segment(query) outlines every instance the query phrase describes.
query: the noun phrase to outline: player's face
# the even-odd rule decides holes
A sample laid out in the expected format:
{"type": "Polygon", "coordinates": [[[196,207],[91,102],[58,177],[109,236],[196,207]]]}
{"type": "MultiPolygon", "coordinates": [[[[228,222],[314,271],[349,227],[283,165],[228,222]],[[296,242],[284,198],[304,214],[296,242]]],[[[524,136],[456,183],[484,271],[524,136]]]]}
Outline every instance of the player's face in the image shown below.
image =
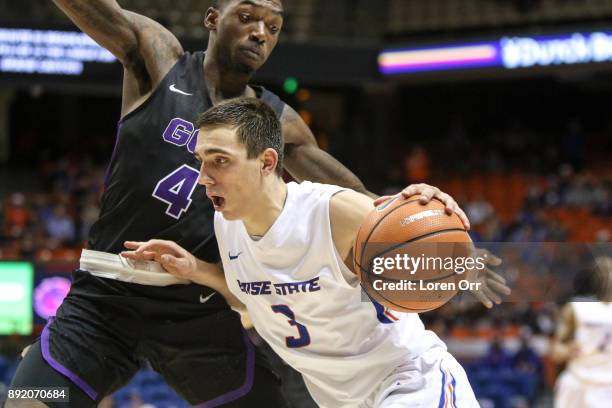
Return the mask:
{"type": "Polygon", "coordinates": [[[260,68],[265,62],[277,44],[278,38],[283,22],[283,8],[280,0],[234,0],[228,4],[221,10],[216,29],[217,40],[222,58],[227,59],[231,66],[243,72],[250,73],[260,68]]]}
{"type": "Polygon", "coordinates": [[[195,151],[196,158],[201,161],[199,183],[205,186],[207,196],[212,202],[216,211],[222,212],[226,220],[242,219],[249,207],[249,202],[257,199],[257,193],[262,183],[261,166],[260,158],[248,159],[246,147],[240,142],[234,129],[218,127],[211,129],[201,129],[195,151]]]}

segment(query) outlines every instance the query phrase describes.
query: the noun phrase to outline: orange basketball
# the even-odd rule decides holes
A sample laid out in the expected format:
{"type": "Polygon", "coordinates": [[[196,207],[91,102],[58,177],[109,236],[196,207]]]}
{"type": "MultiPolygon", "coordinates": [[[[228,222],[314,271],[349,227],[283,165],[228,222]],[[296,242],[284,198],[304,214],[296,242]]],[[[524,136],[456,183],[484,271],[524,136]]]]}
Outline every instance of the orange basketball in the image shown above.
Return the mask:
{"type": "Polygon", "coordinates": [[[440,307],[452,298],[463,284],[462,273],[466,271],[465,262],[469,263],[471,240],[458,216],[446,214],[444,203],[434,199],[425,205],[419,203],[419,197],[406,199],[398,196],[378,206],[367,216],[358,233],[354,253],[354,262],[362,285],[371,298],[392,309],[404,312],[424,312],[440,307]]]}

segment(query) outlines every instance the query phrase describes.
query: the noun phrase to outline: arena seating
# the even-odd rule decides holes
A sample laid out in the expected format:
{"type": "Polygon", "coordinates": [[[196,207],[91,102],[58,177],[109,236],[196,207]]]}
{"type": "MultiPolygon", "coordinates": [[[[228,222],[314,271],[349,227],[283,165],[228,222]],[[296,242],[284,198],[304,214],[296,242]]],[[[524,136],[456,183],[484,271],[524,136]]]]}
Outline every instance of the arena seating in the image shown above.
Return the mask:
{"type": "Polygon", "coordinates": [[[612,16],[612,3],[606,0],[541,0],[537,1],[489,0],[430,0],[425,2],[418,0],[390,0],[388,34],[418,34],[423,32],[479,29],[538,24],[559,23],[570,21],[582,21],[597,20],[612,16]]]}
{"type": "MultiPolygon", "coordinates": [[[[282,40],[298,42],[315,39],[376,40],[385,36],[418,35],[424,33],[498,28],[503,27],[555,24],[571,21],[599,21],[612,16],[612,2],[605,0],[434,0],[423,1],[419,0],[285,0],[284,4],[288,15],[282,40]]],[[[118,0],[122,6],[155,19],[168,27],[179,37],[206,38],[206,32],[202,26],[203,16],[208,3],[204,0],[118,0]]],[[[65,18],[51,2],[28,3],[0,0],[0,9],[4,10],[0,21],[25,21],[66,22],[65,18]]]]}

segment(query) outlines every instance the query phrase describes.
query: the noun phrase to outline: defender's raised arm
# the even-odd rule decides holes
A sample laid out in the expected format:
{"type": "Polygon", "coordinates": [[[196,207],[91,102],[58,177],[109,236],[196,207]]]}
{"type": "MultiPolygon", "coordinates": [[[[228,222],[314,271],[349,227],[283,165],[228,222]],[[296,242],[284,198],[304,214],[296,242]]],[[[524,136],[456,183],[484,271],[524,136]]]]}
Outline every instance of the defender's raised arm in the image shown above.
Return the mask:
{"type": "Polygon", "coordinates": [[[118,58],[125,65],[128,61],[131,55],[138,47],[138,36],[130,20],[116,1],[112,0],[54,0],[54,2],[82,31],[88,35],[118,58]]]}
{"type": "Polygon", "coordinates": [[[126,114],[137,106],[159,83],[178,59],[183,52],[181,44],[173,34],[158,23],[144,16],[122,9],[115,0],[53,0],[56,5],[84,32],[119,59],[125,69],[124,75],[122,116],[126,114]]]}

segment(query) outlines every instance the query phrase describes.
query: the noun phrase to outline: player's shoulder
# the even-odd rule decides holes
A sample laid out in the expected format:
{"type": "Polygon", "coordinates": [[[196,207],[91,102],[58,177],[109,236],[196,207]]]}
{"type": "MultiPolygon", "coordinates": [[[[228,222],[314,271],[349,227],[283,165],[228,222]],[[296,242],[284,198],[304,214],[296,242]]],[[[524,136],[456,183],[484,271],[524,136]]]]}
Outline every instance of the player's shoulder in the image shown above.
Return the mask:
{"type": "Polygon", "coordinates": [[[182,71],[177,74],[184,76],[195,75],[199,80],[202,75],[202,65],[205,53],[202,51],[182,51],[177,58],[175,63],[175,67],[180,67],[182,71]]]}
{"type": "Polygon", "coordinates": [[[253,90],[258,98],[264,102],[274,110],[279,120],[283,120],[284,117],[287,110],[288,105],[277,95],[263,86],[251,84],[250,86],[253,90]]]}
{"type": "Polygon", "coordinates": [[[332,228],[340,232],[344,232],[351,234],[351,238],[356,234],[364,219],[369,212],[373,210],[373,200],[369,197],[365,195],[349,189],[343,189],[336,192],[330,199],[329,211],[332,228]]]}
{"type": "Polygon", "coordinates": [[[298,192],[302,194],[328,194],[332,195],[344,190],[344,188],[336,185],[329,184],[319,183],[308,181],[303,181],[299,183],[293,182],[288,183],[289,190],[293,192],[298,192]]]}
{"type": "Polygon", "coordinates": [[[332,203],[350,201],[355,199],[355,194],[360,194],[340,186],[329,184],[312,182],[310,181],[303,181],[299,183],[295,182],[291,182],[287,184],[290,194],[296,198],[298,202],[301,202],[313,199],[319,201],[332,203]],[[337,196],[341,197],[340,201],[337,196]],[[350,191],[350,195],[346,193],[350,191]]]}
{"type": "Polygon", "coordinates": [[[344,189],[339,191],[331,197],[329,207],[329,217],[333,241],[336,248],[343,260],[348,259],[350,252],[353,247],[356,236],[365,218],[369,212],[373,210],[373,200],[369,197],[350,189],[344,189]]]}
{"type": "Polygon", "coordinates": [[[300,183],[292,182],[288,184],[289,194],[293,195],[293,201],[310,206],[314,200],[324,203],[329,202],[329,210],[331,216],[341,221],[353,219],[363,219],[367,213],[373,209],[373,200],[369,197],[356,191],[335,185],[304,181],[300,183]]]}
{"type": "Polygon", "coordinates": [[[342,213],[338,215],[353,216],[357,215],[362,218],[373,209],[373,200],[369,197],[363,194],[350,189],[340,189],[330,198],[330,211],[334,211],[342,213]]]}

